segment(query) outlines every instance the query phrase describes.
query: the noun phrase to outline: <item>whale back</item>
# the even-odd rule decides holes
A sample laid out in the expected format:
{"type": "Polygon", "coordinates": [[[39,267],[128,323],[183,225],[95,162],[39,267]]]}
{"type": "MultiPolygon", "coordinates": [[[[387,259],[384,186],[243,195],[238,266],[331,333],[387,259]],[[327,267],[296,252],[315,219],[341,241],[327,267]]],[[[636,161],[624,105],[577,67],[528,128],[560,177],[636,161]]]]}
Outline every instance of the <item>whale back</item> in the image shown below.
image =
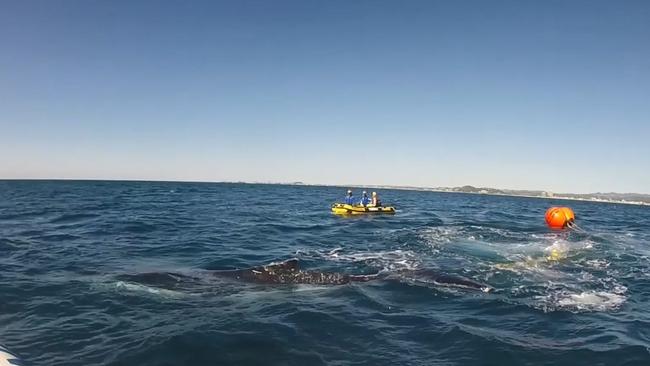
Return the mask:
{"type": "Polygon", "coordinates": [[[281,262],[275,263],[271,263],[261,267],[265,270],[269,272],[294,272],[300,270],[299,263],[299,259],[294,258],[281,262]]]}

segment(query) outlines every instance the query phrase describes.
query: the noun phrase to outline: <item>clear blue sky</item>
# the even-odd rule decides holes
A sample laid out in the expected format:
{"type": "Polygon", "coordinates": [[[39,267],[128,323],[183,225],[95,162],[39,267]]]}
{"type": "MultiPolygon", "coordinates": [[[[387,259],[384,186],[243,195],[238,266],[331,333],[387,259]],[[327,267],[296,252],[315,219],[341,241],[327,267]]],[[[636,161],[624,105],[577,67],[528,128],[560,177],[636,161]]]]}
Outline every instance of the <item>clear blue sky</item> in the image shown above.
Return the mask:
{"type": "Polygon", "coordinates": [[[541,189],[559,192],[628,191],[650,193],[650,1],[280,1],[10,1],[0,0],[0,178],[67,178],[262,181],[302,181],[307,183],[448,186],[465,185],[541,189]]]}

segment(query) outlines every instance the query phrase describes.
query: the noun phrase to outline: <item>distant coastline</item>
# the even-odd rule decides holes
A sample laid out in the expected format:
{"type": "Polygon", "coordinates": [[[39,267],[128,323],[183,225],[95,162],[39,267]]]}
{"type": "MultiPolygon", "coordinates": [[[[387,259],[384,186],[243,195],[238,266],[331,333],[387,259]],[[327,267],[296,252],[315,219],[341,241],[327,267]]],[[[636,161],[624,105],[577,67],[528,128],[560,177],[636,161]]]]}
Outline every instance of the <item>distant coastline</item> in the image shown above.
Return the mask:
{"type": "Polygon", "coordinates": [[[384,189],[397,189],[453,193],[478,194],[498,196],[524,197],[531,198],[567,200],[595,202],[610,203],[633,205],[650,206],[650,195],[646,194],[632,193],[592,193],[586,194],[564,193],[555,193],[547,191],[527,190],[514,190],[467,186],[458,187],[423,187],[401,186],[364,186],[369,188],[384,189]]]}
{"type": "MultiPolygon", "coordinates": [[[[348,187],[360,188],[387,189],[423,191],[454,193],[477,194],[500,196],[522,197],[533,198],[582,201],[635,205],[650,206],[650,194],[630,193],[590,193],[586,194],[566,193],[556,193],[548,191],[534,190],[518,190],[500,189],[484,187],[476,187],[468,185],[460,187],[429,187],[407,186],[377,185],[369,185],[365,186],[353,184],[348,187]]],[[[313,185],[295,181],[294,183],[284,183],[290,185],[313,185]]],[[[335,186],[347,187],[346,185],[330,185],[335,186]]],[[[323,186],[318,184],[314,185],[323,186]]]]}
{"type": "Polygon", "coordinates": [[[650,194],[632,193],[589,193],[585,194],[567,193],[556,193],[548,191],[534,190],[515,190],[478,187],[467,185],[459,187],[432,187],[389,185],[329,184],[305,183],[298,181],[291,182],[229,181],[203,181],[128,179],[67,179],[63,178],[43,179],[14,179],[0,178],[0,182],[17,181],[73,181],[140,182],[159,182],[182,183],[214,183],[237,184],[259,184],[282,185],[337,187],[343,187],[377,189],[384,189],[439,192],[448,193],[457,193],[500,196],[523,197],[545,199],[570,200],[646,206],[650,206],[650,194]]]}
{"type": "Polygon", "coordinates": [[[481,194],[485,195],[519,197],[581,201],[609,203],[633,205],[646,206],[650,206],[650,194],[632,193],[617,193],[613,192],[605,193],[589,193],[585,194],[567,193],[556,193],[548,191],[534,190],[518,190],[500,189],[484,187],[476,187],[468,185],[457,187],[430,187],[408,186],[380,185],[364,185],[352,184],[348,185],[334,184],[318,184],[304,183],[299,181],[291,182],[242,182],[240,181],[231,183],[252,184],[268,184],[289,185],[312,186],[340,187],[405,190],[418,191],[425,191],[449,193],[481,194]]]}

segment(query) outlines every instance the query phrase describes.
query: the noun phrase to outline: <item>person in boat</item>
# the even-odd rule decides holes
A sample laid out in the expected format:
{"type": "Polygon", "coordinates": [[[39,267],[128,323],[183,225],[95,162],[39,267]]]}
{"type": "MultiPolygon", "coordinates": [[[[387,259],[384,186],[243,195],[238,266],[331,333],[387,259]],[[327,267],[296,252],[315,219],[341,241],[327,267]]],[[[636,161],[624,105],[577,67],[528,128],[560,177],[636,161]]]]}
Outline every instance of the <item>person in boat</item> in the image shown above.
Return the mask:
{"type": "Polygon", "coordinates": [[[376,192],[372,192],[372,199],[371,204],[372,206],[377,207],[381,206],[381,202],[376,192]]]}
{"type": "Polygon", "coordinates": [[[353,205],[354,203],[354,198],[352,192],[352,190],[348,190],[347,192],[347,196],[345,198],[344,203],[349,205],[353,205]]]}
{"type": "Polygon", "coordinates": [[[366,206],[371,203],[371,201],[366,191],[363,191],[362,196],[360,203],[360,205],[365,207],[366,206]]]}

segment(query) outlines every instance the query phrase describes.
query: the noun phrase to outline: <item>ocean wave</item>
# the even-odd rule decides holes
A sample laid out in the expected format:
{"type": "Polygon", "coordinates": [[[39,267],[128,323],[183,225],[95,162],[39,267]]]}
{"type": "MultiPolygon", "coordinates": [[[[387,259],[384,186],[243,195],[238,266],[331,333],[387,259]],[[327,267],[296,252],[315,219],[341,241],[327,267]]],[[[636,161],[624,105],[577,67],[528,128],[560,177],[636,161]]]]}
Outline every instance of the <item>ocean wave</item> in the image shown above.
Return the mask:
{"type": "Polygon", "coordinates": [[[85,221],[98,218],[101,215],[90,213],[75,213],[71,214],[65,214],[58,216],[54,218],[49,221],[50,224],[65,224],[76,223],[85,221]]]}

